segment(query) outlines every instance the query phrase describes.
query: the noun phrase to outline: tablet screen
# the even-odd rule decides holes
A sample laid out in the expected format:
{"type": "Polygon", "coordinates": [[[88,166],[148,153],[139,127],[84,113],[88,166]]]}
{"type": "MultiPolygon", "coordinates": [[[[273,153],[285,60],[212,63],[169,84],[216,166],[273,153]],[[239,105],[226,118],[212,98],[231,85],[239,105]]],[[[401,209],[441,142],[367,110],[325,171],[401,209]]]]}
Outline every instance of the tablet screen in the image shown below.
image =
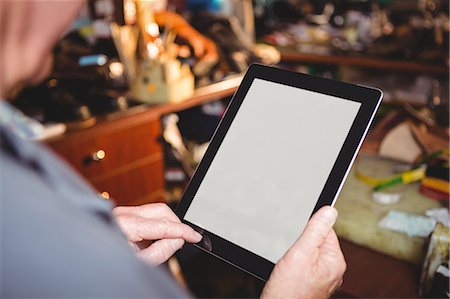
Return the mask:
{"type": "Polygon", "coordinates": [[[274,263],[278,261],[302,232],[312,212],[359,110],[361,103],[260,79],[254,79],[241,106],[185,215],[184,219],[260,256],[274,263]]]}

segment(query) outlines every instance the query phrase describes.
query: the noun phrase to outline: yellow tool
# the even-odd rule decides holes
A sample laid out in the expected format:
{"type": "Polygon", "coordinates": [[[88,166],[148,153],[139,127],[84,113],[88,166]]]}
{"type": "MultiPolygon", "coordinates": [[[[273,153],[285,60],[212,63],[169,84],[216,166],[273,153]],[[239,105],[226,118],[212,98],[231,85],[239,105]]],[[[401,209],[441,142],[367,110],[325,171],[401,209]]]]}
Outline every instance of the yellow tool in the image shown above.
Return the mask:
{"type": "Polygon", "coordinates": [[[402,173],[389,179],[385,180],[385,181],[378,184],[374,187],[374,191],[380,191],[382,190],[401,183],[406,184],[414,182],[422,179],[425,175],[426,168],[425,166],[421,166],[421,167],[408,171],[402,173]]]}

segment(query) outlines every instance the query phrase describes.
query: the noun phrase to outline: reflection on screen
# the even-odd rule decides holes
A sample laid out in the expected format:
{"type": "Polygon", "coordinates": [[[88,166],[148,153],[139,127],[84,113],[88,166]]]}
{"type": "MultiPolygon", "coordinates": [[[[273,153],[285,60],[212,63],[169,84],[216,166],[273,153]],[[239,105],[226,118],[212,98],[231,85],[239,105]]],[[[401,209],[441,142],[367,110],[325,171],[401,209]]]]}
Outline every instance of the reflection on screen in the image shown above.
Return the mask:
{"type": "Polygon", "coordinates": [[[185,219],[269,260],[276,263],[302,232],[313,210],[361,104],[356,102],[300,89],[259,79],[255,79],[248,92],[242,105],[189,208],[186,214],[185,219]]]}

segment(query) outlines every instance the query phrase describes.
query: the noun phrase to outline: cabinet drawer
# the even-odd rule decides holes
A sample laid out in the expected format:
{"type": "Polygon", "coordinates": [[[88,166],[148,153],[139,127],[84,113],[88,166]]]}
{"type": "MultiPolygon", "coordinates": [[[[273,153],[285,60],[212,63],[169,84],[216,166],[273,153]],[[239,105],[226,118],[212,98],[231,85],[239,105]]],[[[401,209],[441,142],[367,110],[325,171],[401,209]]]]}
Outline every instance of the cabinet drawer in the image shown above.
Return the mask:
{"type": "Polygon", "coordinates": [[[99,180],[90,181],[100,194],[104,193],[104,196],[109,196],[119,205],[126,205],[140,203],[146,203],[159,201],[163,201],[162,195],[164,187],[163,170],[163,159],[159,159],[143,166],[133,169],[131,169],[122,174],[99,180]]]}
{"type": "Polygon", "coordinates": [[[52,148],[63,157],[84,176],[89,179],[99,176],[147,157],[154,154],[162,155],[162,148],[158,138],[160,134],[160,123],[158,119],[150,122],[136,126],[117,130],[100,135],[95,136],[95,138],[79,138],[65,139],[60,142],[51,143],[52,148]]]}

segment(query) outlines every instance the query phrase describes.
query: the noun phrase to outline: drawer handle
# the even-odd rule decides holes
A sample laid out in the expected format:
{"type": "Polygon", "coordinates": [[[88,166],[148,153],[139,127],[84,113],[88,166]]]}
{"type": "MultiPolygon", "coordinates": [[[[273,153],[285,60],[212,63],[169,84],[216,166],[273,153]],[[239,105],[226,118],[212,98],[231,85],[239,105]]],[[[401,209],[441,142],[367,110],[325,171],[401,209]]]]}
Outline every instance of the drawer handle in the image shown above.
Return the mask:
{"type": "Polygon", "coordinates": [[[98,162],[104,159],[106,155],[106,154],[104,150],[99,150],[91,154],[91,157],[92,161],[98,162]]]}
{"type": "Polygon", "coordinates": [[[106,200],[110,199],[110,194],[106,191],[102,191],[104,192],[100,193],[100,196],[106,200]]]}

